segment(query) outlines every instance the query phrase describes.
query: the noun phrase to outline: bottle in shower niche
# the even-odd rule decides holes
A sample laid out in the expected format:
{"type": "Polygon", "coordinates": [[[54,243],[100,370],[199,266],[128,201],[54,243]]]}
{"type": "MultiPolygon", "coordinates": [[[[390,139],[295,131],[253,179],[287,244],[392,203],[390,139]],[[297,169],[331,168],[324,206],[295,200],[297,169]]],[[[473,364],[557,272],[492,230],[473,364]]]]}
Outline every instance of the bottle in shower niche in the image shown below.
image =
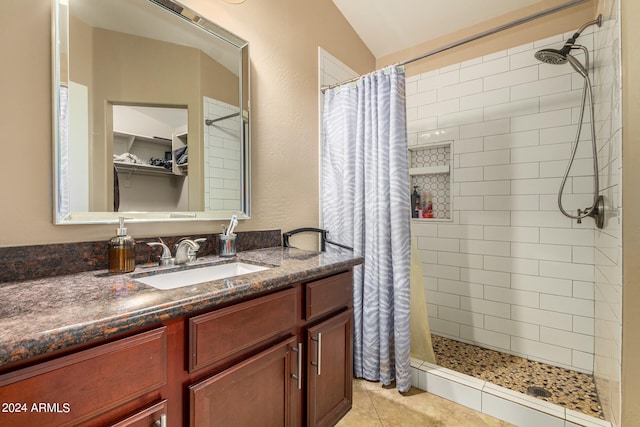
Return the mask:
{"type": "Polygon", "coordinates": [[[124,227],[124,217],[119,217],[119,227],[116,231],[116,235],[108,241],[109,253],[109,273],[126,273],[134,271],[135,267],[135,241],[131,236],[127,235],[127,228],[124,227]]]}
{"type": "Polygon", "coordinates": [[[420,216],[420,211],[422,208],[421,201],[421,197],[419,193],[417,192],[418,186],[414,186],[413,189],[414,188],[412,195],[411,193],[412,218],[419,218],[420,216]]]}

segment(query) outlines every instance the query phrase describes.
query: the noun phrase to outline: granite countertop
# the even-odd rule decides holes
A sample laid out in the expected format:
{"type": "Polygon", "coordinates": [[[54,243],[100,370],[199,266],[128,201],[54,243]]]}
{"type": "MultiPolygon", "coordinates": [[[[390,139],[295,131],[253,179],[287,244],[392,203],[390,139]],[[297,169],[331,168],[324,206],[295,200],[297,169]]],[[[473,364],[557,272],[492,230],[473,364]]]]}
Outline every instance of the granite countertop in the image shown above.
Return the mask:
{"type": "Polygon", "coordinates": [[[104,270],[40,279],[1,284],[2,296],[0,304],[0,368],[31,358],[94,342],[169,320],[287,287],[295,283],[306,281],[346,270],[363,262],[362,258],[353,256],[352,252],[323,253],[290,248],[275,247],[238,253],[237,257],[229,259],[212,256],[200,258],[196,263],[202,265],[235,261],[254,263],[272,267],[263,271],[233,278],[217,280],[170,290],[158,290],[134,280],[140,273],[153,274],[159,271],[181,269],[185,267],[157,268],[137,266],[135,272],[121,275],[110,275],[104,270]]]}

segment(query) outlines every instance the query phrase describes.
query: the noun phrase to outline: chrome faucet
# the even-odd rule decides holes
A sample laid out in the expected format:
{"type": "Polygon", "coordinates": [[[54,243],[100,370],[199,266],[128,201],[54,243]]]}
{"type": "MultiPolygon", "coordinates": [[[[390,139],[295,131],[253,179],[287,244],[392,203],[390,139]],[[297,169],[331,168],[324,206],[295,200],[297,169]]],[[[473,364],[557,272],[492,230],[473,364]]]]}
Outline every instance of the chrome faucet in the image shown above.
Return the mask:
{"type": "Polygon", "coordinates": [[[175,245],[176,248],[175,257],[171,257],[171,251],[164,242],[160,239],[160,242],[148,242],[147,245],[152,246],[161,246],[163,250],[159,263],[160,266],[177,265],[191,263],[195,261],[197,256],[197,252],[200,248],[199,243],[206,241],[206,238],[199,238],[194,240],[183,238],[175,245]]]}
{"type": "Polygon", "coordinates": [[[196,251],[200,248],[199,244],[192,240],[184,238],[179,241],[175,246],[176,247],[175,260],[175,264],[184,264],[196,261],[196,251]]]}

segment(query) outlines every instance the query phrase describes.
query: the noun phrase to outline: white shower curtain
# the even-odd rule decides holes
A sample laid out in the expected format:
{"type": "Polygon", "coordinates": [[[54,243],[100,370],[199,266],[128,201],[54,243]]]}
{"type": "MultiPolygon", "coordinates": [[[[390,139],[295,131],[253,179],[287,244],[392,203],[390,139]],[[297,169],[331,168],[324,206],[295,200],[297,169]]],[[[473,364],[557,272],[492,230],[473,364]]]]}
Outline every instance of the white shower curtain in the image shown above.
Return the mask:
{"type": "Polygon", "coordinates": [[[354,277],[354,373],[357,377],[389,384],[395,379],[399,392],[409,391],[410,385],[410,204],[405,107],[405,80],[402,68],[390,67],[362,77],[354,84],[348,84],[326,92],[323,118],[323,139],[321,193],[323,227],[329,231],[331,240],[353,247],[356,255],[364,257],[364,266],[356,268],[354,277]]]}

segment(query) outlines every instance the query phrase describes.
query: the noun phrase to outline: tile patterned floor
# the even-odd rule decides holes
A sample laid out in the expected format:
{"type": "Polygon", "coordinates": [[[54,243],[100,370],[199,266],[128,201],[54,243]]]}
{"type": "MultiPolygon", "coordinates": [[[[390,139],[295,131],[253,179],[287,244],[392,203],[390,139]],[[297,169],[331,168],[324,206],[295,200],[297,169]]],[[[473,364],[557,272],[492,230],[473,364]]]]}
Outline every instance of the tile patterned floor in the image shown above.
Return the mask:
{"type": "Polygon", "coordinates": [[[531,395],[552,403],[596,417],[604,419],[603,413],[592,376],[561,368],[556,367],[449,339],[432,335],[434,351],[438,365],[468,375],[475,377],[512,390],[531,395]]]}
{"type": "Polygon", "coordinates": [[[412,387],[409,392],[401,394],[393,387],[382,387],[381,384],[358,379],[354,381],[353,396],[353,406],[350,412],[338,423],[336,427],[467,427],[509,427],[513,425],[462,406],[440,397],[412,387]]]}

